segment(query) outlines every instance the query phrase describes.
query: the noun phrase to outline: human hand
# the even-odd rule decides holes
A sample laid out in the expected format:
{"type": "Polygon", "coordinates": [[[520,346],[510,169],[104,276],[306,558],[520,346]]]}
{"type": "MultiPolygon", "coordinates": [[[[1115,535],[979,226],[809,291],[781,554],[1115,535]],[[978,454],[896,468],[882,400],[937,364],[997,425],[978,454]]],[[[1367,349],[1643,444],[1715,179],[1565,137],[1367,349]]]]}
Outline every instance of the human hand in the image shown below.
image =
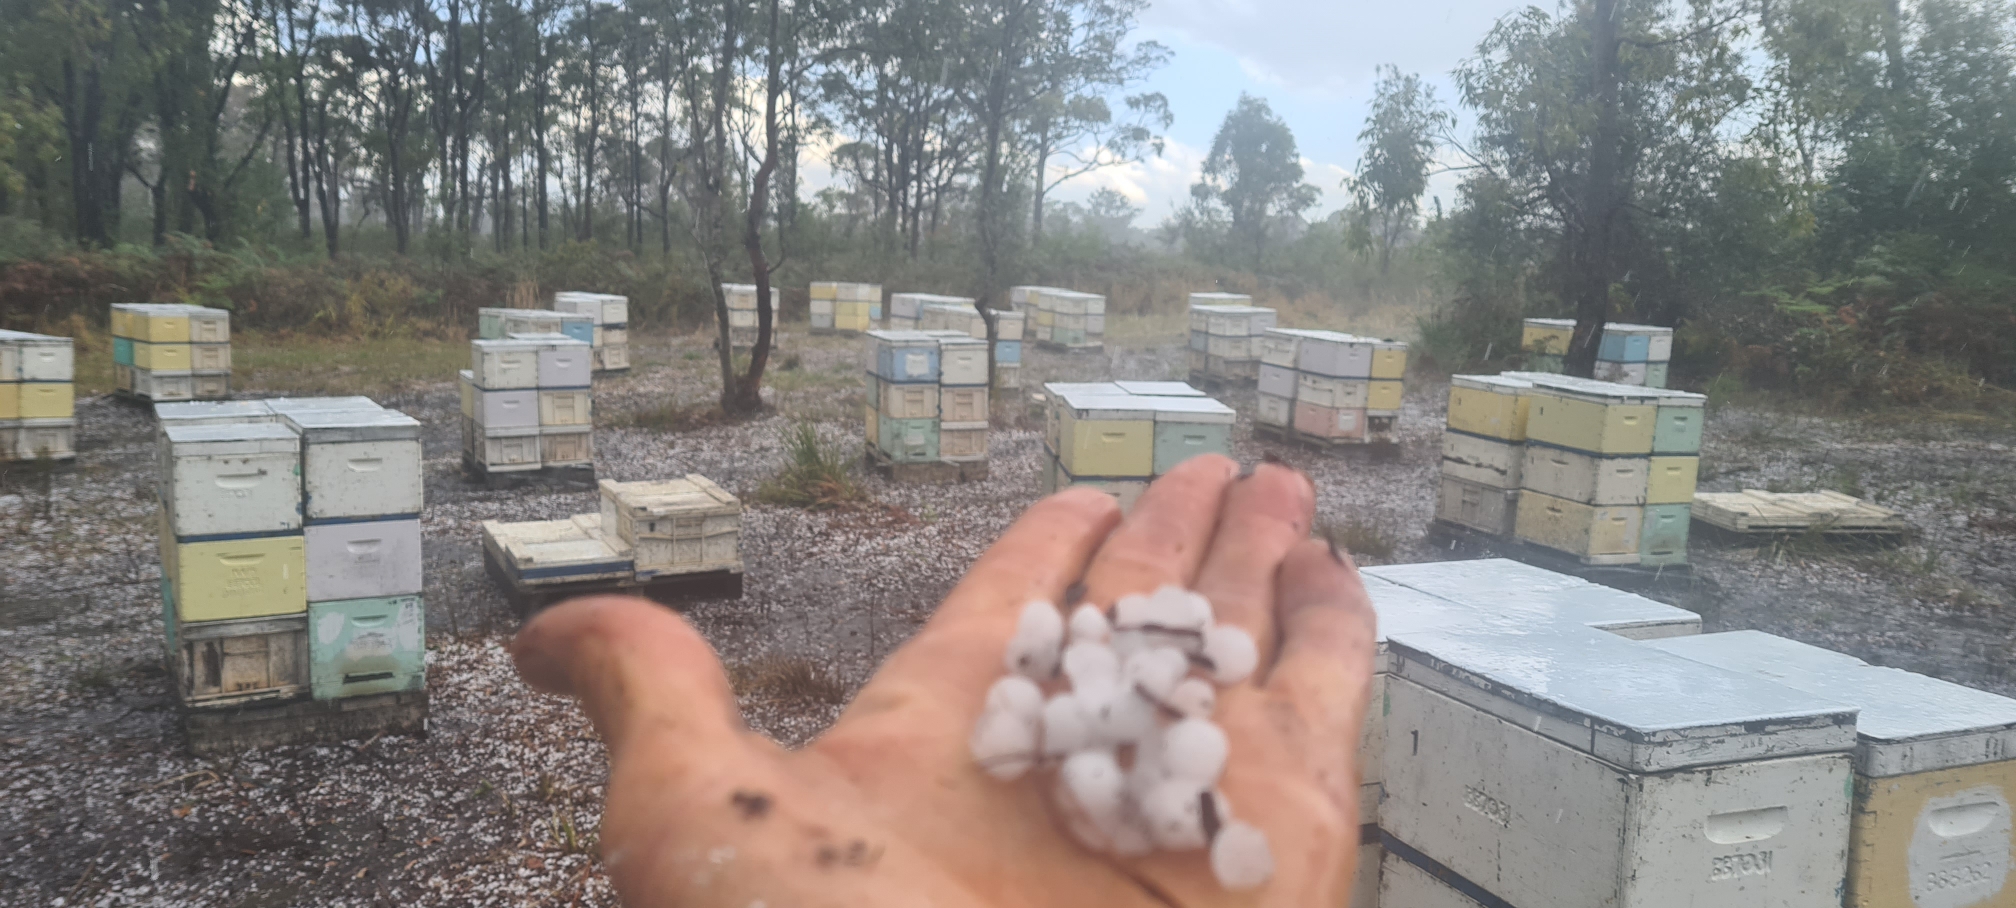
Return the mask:
{"type": "Polygon", "coordinates": [[[611,769],[601,835],[604,862],[627,906],[659,906],[1084,906],[1346,905],[1357,845],[1357,744],[1366,709],[1374,655],[1373,614],[1354,567],[1309,533],[1314,507],[1312,484],[1293,469],[1265,463],[1244,479],[1225,457],[1188,460],[1151,486],[1124,521],[1110,496],[1090,490],[1063,491],[1032,506],[973,567],[917,636],[895,652],[826,733],[800,751],[787,751],[743,726],[725,673],[709,645],[677,614],[639,598],[590,596],[550,609],[525,626],[512,645],[520,672],[539,689],[579,697],[608,746],[611,769]],[[1275,877],[1261,889],[1234,893],[1219,887],[1201,850],[1123,859],[1089,852],[1062,831],[1038,777],[999,783],[973,764],[967,740],[1025,602],[1060,599],[1082,577],[1085,600],[1099,605],[1175,582],[1209,597],[1220,622],[1244,626],[1260,646],[1260,671],[1220,693],[1214,718],[1231,740],[1230,758],[1220,785],[1237,816],[1267,833],[1275,859],[1275,877]]]}

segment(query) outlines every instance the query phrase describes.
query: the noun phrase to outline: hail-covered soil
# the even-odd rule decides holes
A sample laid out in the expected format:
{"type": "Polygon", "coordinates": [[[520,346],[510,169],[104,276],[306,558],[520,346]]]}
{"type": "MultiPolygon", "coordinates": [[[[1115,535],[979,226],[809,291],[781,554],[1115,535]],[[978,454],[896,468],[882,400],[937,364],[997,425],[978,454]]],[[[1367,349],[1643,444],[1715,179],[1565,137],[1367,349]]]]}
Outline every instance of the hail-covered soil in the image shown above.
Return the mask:
{"type": "MultiPolygon", "coordinates": [[[[0,905],[611,905],[615,900],[594,851],[605,765],[602,747],[573,703],[533,693],[516,677],[504,647],[519,621],[481,567],[480,521],[554,519],[595,508],[587,487],[486,491],[461,474],[455,386],[445,380],[379,398],[426,424],[426,583],[431,711],[427,735],[280,747],[211,759],[189,757],[162,665],[152,418],[139,406],[105,398],[82,401],[78,464],[52,473],[10,470],[0,484],[0,905]]],[[[597,475],[626,481],[700,473],[745,497],[745,596],[682,607],[728,663],[751,727],[792,746],[816,736],[881,659],[915,630],[977,555],[1039,494],[1040,423],[1020,391],[997,400],[989,479],[958,486],[902,486],[863,476],[872,505],[817,513],[752,503],[755,491],[783,465],[783,433],[797,420],[813,421],[828,441],[858,451],[861,403],[857,340],[798,335],[773,367],[770,416],[734,425],[694,419],[715,397],[714,357],[704,338],[636,336],[637,369],[597,383],[597,475]]],[[[1768,545],[1697,539],[1694,582],[1658,594],[1705,613],[1710,629],[1756,627],[2007,693],[2016,693],[2010,666],[2016,562],[2016,463],[2007,431],[1963,425],[1833,420],[1727,406],[1710,413],[1701,485],[1708,490],[1841,488],[1902,509],[1923,532],[1900,546],[1848,547],[1805,539],[1768,545]]],[[[1429,537],[1446,383],[1421,378],[1411,383],[1397,445],[1315,452],[1252,437],[1250,389],[1221,396],[1242,413],[1234,445],[1243,462],[1273,452],[1310,473],[1319,487],[1319,528],[1358,548],[1362,563],[1465,557],[1429,537]]],[[[1183,378],[1184,347],[1177,339],[1086,356],[1029,352],[1023,381],[1183,378]]]]}

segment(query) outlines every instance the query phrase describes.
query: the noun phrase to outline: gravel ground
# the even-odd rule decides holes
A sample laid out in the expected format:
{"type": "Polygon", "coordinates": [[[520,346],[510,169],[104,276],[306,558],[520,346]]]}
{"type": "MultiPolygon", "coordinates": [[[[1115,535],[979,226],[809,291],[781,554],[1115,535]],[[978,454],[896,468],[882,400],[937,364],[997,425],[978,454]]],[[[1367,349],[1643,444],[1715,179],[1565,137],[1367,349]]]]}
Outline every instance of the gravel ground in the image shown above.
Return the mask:
{"type": "MultiPolygon", "coordinates": [[[[605,769],[601,746],[571,703],[531,693],[515,676],[502,646],[518,623],[480,567],[479,521],[553,519],[594,508],[589,489],[485,491],[461,478],[452,382],[380,396],[427,425],[426,545],[431,715],[428,735],[270,749],[221,760],[188,757],[160,664],[151,419],[138,407],[105,398],[82,401],[79,464],[57,474],[11,473],[0,484],[0,905],[609,905],[615,900],[592,854],[605,769]]],[[[1694,582],[1663,596],[1703,613],[1711,630],[1758,627],[1875,660],[2015,695],[2010,608],[2016,596],[2016,440],[2006,427],[1931,421],[1841,421],[1731,405],[1711,413],[1701,484],[1708,490],[1841,488],[1904,510],[1923,532],[1899,546],[1850,548],[1803,540],[1767,545],[1696,540],[1694,582]]],[[[998,412],[989,480],[955,487],[903,487],[866,479],[876,507],[832,514],[750,505],[742,534],[747,583],[742,600],[691,603],[684,611],[725,655],[753,727],[794,746],[826,727],[847,693],[918,626],[972,560],[1037,494],[1041,426],[1014,395],[998,412]]],[[[854,446],[861,396],[853,341],[793,336],[771,392],[778,415],[743,424],[667,428],[661,409],[703,407],[715,394],[705,340],[640,337],[633,374],[598,384],[597,475],[628,481],[698,472],[747,497],[782,464],[780,436],[793,419],[812,419],[832,442],[854,446]]],[[[1367,564],[1461,557],[1428,538],[1446,384],[1413,381],[1397,445],[1380,450],[1277,451],[1318,481],[1320,526],[1353,543],[1367,564]]],[[[1071,357],[1031,352],[1026,381],[1179,378],[1184,348],[1173,342],[1071,357]]],[[[1272,449],[1240,424],[1234,446],[1244,462],[1272,449]]],[[[1225,399],[1250,414],[1250,390],[1225,399]]]]}

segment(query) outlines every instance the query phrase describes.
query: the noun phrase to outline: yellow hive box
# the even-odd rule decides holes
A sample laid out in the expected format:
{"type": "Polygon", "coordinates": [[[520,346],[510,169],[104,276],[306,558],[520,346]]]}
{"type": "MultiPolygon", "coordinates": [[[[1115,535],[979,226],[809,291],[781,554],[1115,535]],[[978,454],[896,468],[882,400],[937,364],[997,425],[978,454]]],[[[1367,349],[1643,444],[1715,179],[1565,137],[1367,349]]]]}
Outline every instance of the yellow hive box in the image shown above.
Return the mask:
{"type": "Polygon", "coordinates": [[[1525,441],[1530,401],[1530,382],[1506,376],[1452,375],[1446,427],[1455,431],[1513,442],[1525,441]]]}
{"type": "MultiPolygon", "coordinates": [[[[0,418],[41,419],[66,419],[74,416],[74,386],[68,382],[30,382],[18,384],[19,394],[17,417],[0,416],[0,418]]],[[[4,414],[6,393],[0,391],[0,414],[4,414]]]]}
{"type": "Polygon", "coordinates": [[[1404,392],[1403,382],[1395,380],[1375,380],[1369,382],[1369,388],[1366,409],[1374,411],[1397,410],[1401,409],[1404,392]]]}
{"type": "Polygon", "coordinates": [[[133,344],[133,365],[137,368],[158,372],[186,372],[192,370],[192,346],[187,343],[158,343],[144,342],[133,344]]]}
{"type": "Polygon", "coordinates": [[[1571,554],[1591,563],[1633,563],[1637,559],[1644,511],[1640,506],[1592,506],[1528,490],[1521,490],[1516,511],[1515,534],[1519,539],[1571,554]]]}
{"type": "Polygon", "coordinates": [[[834,282],[811,282],[809,289],[809,299],[835,300],[838,296],[838,284],[834,282]]]}
{"type": "Polygon", "coordinates": [[[0,421],[15,420],[22,418],[20,414],[20,382],[0,382],[0,421]]]}
{"type": "Polygon", "coordinates": [[[1574,331],[1574,321],[1566,319],[1526,319],[1523,325],[1521,347],[1523,352],[1553,355],[1565,355],[1572,340],[1574,331]]]}
{"type": "Polygon", "coordinates": [[[1651,458],[1646,501],[1647,505],[1678,504],[1691,504],[1697,485],[1699,460],[1698,456],[1656,456],[1651,458]]]}
{"type": "Polygon", "coordinates": [[[1090,394],[1060,394],[1059,465],[1076,477],[1148,477],[1154,474],[1155,414],[1153,410],[1125,396],[1090,394]]]}
{"type": "MultiPolygon", "coordinates": [[[[1373,345],[1370,373],[1371,379],[1400,379],[1405,376],[1408,348],[1404,343],[1389,341],[1381,341],[1373,345]]],[[[1375,403],[1370,409],[1381,409],[1375,403]]]]}
{"type": "Polygon", "coordinates": [[[132,327],[132,320],[130,314],[125,310],[115,306],[110,312],[109,326],[110,332],[114,337],[131,337],[132,327]]]}
{"type": "Polygon", "coordinates": [[[129,320],[130,335],[133,339],[155,344],[186,344],[191,341],[190,318],[186,312],[143,311],[132,314],[129,320]]]}
{"type": "Polygon", "coordinates": [[[178,618],[185,623],[303,613],[307,607],[304,536],[290,535],[215,542],[179,543],[164,540],[164,568],[172,585],[178,618]]]}
{"type": "Polygon", "coordinates": [[[1528,439],[1574,450],[1600,454],[1649,454],[1652,449],[1655,427],[1656,405],[1637,398],[1610,398],[1555,386],[1536,379],[1526,428],[1528,439]]]}

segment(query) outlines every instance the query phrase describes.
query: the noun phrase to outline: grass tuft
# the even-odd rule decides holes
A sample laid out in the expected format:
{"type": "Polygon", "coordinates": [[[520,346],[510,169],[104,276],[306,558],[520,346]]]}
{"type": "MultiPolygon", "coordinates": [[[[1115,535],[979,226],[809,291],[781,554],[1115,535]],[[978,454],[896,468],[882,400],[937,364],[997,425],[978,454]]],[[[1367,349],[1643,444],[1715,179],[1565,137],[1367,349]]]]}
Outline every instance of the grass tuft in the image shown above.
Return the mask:
{"type": "Polygon", "coordinates": [[[1397,545],[1380,526],[1355,520],[1339,524],[1328,524],[1320,530],[1324,538],[1353,555],[1381,559],[1391,558],[1397,545]]]}
{"type": "Polygon", "coordinates": [[[813,423],[800,421],[785,432],[785,444],[788,460],[785,468],[778,476],[762,485],[756,495],[758,501],[768,504],[822,510],[832,510],[860,504],[867,499],[865,491],[850,473],[847,456],[838,448],[822,442],[813,423]]]}

